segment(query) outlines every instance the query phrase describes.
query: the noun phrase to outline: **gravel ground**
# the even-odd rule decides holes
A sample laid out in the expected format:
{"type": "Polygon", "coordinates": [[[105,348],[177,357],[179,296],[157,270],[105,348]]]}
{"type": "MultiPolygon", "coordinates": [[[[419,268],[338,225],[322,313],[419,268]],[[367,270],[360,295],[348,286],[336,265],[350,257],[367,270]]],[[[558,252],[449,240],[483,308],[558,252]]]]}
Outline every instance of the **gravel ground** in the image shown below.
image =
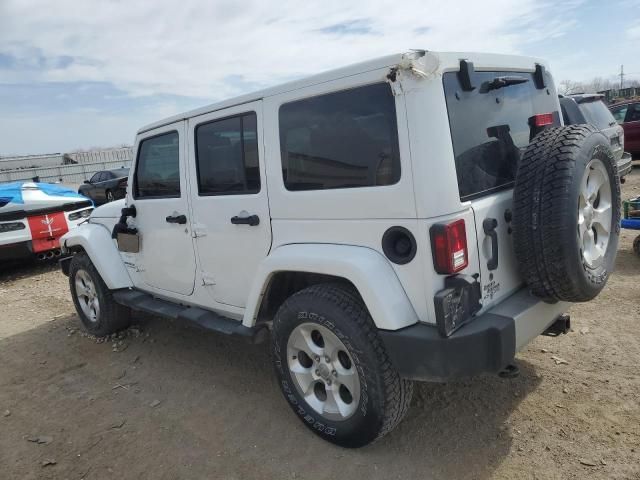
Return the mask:
{"type": "MultiPolygon", "coordinates": [[[[168,479],[403,478],[546,479],[619,478],[640,479],[640,336],[637,323],[640,316],[640,260],[630,251],[634,232],[623,231],[615,274],[598,300],[571,308],[573,331],[558,338],[540,337],[517,356],[522,375],[509,381],[490,375],[452,384],[418,384],[409,415],[393,433],[373,445],[354,451],[337,448],[312,436],[292,414],[276,387],[266,346],[251,346],[163,319],[138,315],[136,325],[118,338],[101,341],[83,334],[69,297],[67,279],[52,265],[32,265],[0,271],[0,477],[10,479],[74,479],[131,478],[168,479]]],[[[640,194],[640,169],[636,169],[623,188],[625,198],[640,194]]]]}

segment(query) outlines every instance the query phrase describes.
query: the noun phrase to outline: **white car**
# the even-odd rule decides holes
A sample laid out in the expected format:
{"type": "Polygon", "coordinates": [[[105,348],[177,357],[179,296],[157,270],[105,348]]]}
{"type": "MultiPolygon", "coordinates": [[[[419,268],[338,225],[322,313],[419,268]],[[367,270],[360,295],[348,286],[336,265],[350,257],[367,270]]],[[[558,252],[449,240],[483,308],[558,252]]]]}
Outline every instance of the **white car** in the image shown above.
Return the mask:
{"type": "Polygon", "coordinates": [[[74,191],[54,184],[27,182],[0,184],[0,263],[32,257],[42,260],[60,257],[59,238],[88,218],[93,208],[92,202],[74,191]]]}
{"type": "Polygon", "coordinates": [[[419,51],[380,58],[212,105],[153,123],[139,130],[125,199],[95,209],[87,223],[62,237],[62,248],[73,256],[61,261],[80,319],[89,332],[103,336],[130,325],[132,310],[149,312],[195,323],[212,330],[256,341],[270,339],[279,387],[293,411],[308,428],[328,441],[351,448],[365,445],[394,429],[409,408],[413,380],[446,380],[487,372],[515,374],[514,355],[540,333],[567,332],[569,302],[588,301],[601,291],[615,262],[619,223],[619,180],[608,139],[588,125],[563,126],[553,79],[542,61],[526,57],[419,51]]]}

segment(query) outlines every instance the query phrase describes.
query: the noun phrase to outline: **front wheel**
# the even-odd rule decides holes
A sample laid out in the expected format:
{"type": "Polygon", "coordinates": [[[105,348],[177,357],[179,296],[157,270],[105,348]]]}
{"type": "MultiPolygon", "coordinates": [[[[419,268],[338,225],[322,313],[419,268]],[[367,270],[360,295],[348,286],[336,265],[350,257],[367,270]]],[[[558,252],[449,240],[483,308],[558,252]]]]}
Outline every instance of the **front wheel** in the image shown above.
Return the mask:
{"type": "Polygon", "coordinates": [[[79,317],[88,332],[97,336],[105,336],[126,328],[130,325],[130,311],[127,307],[117,304],[114,300],[111,292],[106,285],[87,254],[83,252],[75,255],[71,261],[69,269],[69,278],[71,294],[79,317]]]}
{"type": "Polygon", "coordinates": [[[112,202],[116,199],[115,198],[113,193],[111,190],[107,190],[106,193],[106,199],[107,203],[112,202]]]}
{"type": "Polygon", "coordinates": [[[272,349],[275,367],[281,389],[291,408],[307,427],[325,440],[344,447],[361,447],[381,437],[390,431],[402,420],[408,409],[412,394],[412,382],[401,378],[390,362],[376,328],[361,299],[353,288],[336,284],[322,284],[309,287],[293,295],[279,309],[273,324],[272,349]]]}

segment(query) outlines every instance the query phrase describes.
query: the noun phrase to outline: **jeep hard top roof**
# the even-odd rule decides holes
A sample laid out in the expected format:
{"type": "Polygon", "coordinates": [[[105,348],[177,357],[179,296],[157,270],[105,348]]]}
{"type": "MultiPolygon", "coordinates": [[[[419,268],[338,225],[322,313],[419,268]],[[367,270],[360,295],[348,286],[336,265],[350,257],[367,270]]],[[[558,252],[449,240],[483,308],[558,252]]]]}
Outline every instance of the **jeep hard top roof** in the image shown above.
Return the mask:
{"type": "Polygon", "coordinates": [[[412,68],[427,76],[440,75],[446,71],[459,70],[460,60],[464,59],[474,63],[475,69],[489,71],[534,71],[536,62],[548,69],[546,62],[538,58],[521,56],[484,53],[462,52],[435,52],[419,50],[385,56],[325,72],[219,102],[169,117],[149,124],[139,129],[138,134],[179,121],[238,105],[255,101],[278,94],[342,78],[356,74],[387,67],[412,68]]]}
{"type": "MultiPolygon", "coordinates": [[[[578,93],[574,94],[569,94],[564,97],[570,98],[574,100],[578,103],[590,102],[604,99],[604,95],[596,93],[578,93]]],[[[564,96],[560,95],[561,99],[564,96]]]]}

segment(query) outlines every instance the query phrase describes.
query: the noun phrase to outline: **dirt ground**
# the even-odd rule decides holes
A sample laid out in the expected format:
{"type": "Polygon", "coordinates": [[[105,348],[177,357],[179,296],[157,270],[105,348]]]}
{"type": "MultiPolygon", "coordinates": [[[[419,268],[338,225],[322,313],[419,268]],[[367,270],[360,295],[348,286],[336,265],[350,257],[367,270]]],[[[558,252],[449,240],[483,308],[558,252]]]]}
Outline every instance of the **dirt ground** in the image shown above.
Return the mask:
{"type": "MultiPolygon", "coordinates": [[[[509,381],[492,375],[450,384],[418,384],[409,415],[395,431],[377,443],[356,451],[337,448],[316,438],[291,413],[276,386],[266,345],[252,346],[163,319],[141,316],[123,338],[102,342],[84,335],[69,297],[67,280],[54,265],[32,265],[0,271],[0,479],[212,479],[293,479],[498,478],[503,479],[640,478],[640,332],[640,259],[631,252],[635,232],[623,231],[615,274],[596,301],[571,308],[573,331],[558,338],[540,337],[517,356],[522,375],[509,381]]],[[[624,196],[640,195],[640,167],[636,169],[623,188],[624,196]]]]}

